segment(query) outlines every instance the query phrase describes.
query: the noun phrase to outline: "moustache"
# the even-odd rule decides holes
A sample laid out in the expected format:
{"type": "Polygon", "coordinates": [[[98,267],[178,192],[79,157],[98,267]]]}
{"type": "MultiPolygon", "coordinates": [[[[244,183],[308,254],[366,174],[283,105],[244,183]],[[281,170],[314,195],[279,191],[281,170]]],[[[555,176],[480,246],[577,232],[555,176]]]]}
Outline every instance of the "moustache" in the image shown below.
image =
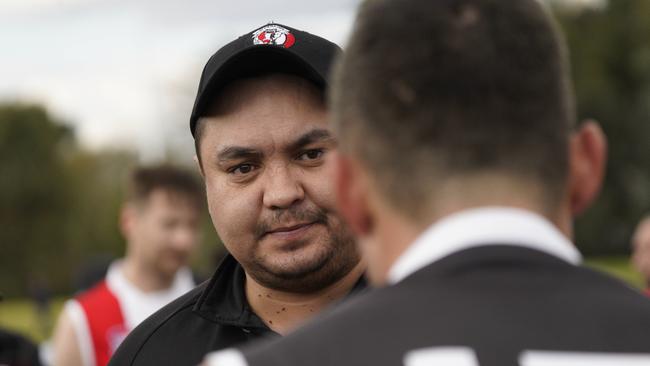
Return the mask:
{"type": "Polygon", "coordinates": [[[255,236],[259,239],[263,237],[266,233],[270,231],[275,227],[292,224],[298,222],[327,224],[327,216],[325,210],[319,208],[291,207],[286,209],[275,211],[271,217],[260,220],[256,225],[254,231],[255,236]]]}

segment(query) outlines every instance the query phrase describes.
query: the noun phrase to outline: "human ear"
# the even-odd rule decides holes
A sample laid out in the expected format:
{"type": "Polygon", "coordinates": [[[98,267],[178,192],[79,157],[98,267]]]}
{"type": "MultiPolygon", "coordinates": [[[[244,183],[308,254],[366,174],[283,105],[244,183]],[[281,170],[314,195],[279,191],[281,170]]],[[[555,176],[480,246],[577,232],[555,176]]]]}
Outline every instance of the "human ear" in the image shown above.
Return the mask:
{"type": "Polygon", "coordinates": [[[369,212],[368,201],[368,188],[363,175],[363,170],[357,161],[353,158],[339,153],[335,153],[333,158],[335,162],[334,164],[336,195],[336,201],[339,212],[351,229],[355,236],[362,237],[369,235],[372,228],[369,212]]]}
{"type": "Polygon", "coordinates": [[[205,179],[201,161],[198,157],[198,155],[194,155],[193,159],[200,174],[203,179],[205,179]]]}
{"type": "Polygon", "coordinates": [[[120,210],[119,221],[119,225],[120,231],[125,238],[128,238],[133,230],[133,226],[135,225],[135,208],[132,203],[127,203],[122,206],[120,210]]]}
{"type": "Polygon", "coordinates": [[[602,185],[605,171],[607,150],[607,141],[604,133],[598,124],[595,121],[589,120],[583,123],[573,134],[570,139],[569,180],[569,190],[571,209],[572,214],[575,216],[581,213],[594,201],[598,194],[602,185]]]}

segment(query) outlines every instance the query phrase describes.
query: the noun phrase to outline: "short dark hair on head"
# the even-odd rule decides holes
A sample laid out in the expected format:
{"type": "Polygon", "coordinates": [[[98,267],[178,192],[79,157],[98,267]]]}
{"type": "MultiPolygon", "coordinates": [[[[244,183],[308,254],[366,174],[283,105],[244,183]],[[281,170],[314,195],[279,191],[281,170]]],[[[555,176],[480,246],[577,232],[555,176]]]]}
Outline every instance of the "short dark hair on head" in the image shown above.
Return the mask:
{"type": "Polygon", "coordinates": [[[194,144],[196,156],[199,162],[200,167],[202,164],[200,152],[200,144],[202,140],[205,126],[205,123],[203,118],[198,118],[195,125],[194,138],[194,144]]]}
{"type": "Polygon", "coordinates": [[[205,198],[203,186],[195,175],[186,170],[165,164],[160,165],[134,168],[131,174],[128,184],[127,195],[127,201],[137,204],[141,204],[147,201],[154,190],[163,190],[173,194],[178,194],[190,200],[199,209],[203,207],[205,198]]]}
{"type": "Polygon", "coordinates": [[[567,173],[567,141],[574,119],[574,104],[563,43],[550,16],[536,0],[370,0],[362,5],[347,49],[337,66],[331,95],[335,128],[341,141],[341,148],[350,151],[367,164],[386,198],[397,208],[412,214],[435,193],[434,185],[445,179],[483,173],[497,173],[542,184],[544,198],[556,205],[563,192],[567,173]]]}

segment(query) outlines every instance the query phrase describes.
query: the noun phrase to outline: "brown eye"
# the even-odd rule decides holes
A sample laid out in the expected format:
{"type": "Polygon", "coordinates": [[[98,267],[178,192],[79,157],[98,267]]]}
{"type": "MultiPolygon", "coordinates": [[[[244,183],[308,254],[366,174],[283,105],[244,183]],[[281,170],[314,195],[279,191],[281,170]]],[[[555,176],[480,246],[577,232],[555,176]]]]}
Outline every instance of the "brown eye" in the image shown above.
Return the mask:
{"type": "Polygon", "coordinates": [[[311,149],[313,150],[308,150],[301,154],[298,158],[298,160],[314,160],[318,159],[323,156],[324,151],[320,149],[311,149]]]}
{"type": "Polygon", "coordinates": [[[232,174],[241,174],[239,175],[247,174],[253,171],[256,168],[251,164],[241,164],[236,166],[228,171],[232,174]]]}

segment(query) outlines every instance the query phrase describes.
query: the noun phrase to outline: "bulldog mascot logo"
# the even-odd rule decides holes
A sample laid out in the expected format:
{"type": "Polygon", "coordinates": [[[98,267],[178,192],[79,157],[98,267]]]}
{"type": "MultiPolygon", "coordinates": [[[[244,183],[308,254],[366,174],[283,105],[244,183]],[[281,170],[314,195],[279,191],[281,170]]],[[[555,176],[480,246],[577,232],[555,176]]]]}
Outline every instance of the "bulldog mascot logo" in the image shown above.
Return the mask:
{"type": "Polygon", "coordinates": [[[288,30],[284,28],[277,25],[268,25],[262,28],[261,28],[253,33],[253,40],[254,44],[259,45],[263,44],[268,45],[276,45],[281,46],[285,48],[289,48],[293,46],[295,42],[295,36],[288,30]]]}

